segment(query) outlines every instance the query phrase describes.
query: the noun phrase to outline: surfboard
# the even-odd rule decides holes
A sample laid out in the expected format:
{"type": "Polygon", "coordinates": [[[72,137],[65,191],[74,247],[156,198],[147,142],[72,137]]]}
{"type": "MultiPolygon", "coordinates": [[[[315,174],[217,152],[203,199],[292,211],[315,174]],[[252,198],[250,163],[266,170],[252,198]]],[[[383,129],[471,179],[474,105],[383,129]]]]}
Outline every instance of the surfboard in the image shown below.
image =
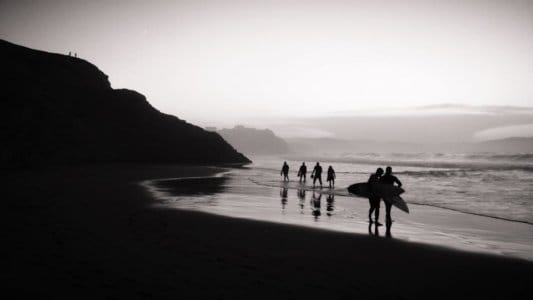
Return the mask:
{"type": "Polygon", "coordinates": [[[409,209],[405,200],[398,195],[388,199],[384,197],[384,201],[386,201],[390,203],[399,209],[407,213],[409,213],[409,209]]]}
{"type": "Polygon", "coordinates": [[[377,183],[373,185],[374,188],[372,192],[368,183],[364,182],[365,183],[357,183],[349,186],[348,191],[358,197],[368,198],[372,195],[383,198],[391,198],[399,195],[405,192],[402,188],[393,185],[377,183]]]}
{"type": "Polygon", "coordinates": [[[348,189],[349,192],[357,197],[368,198],[372,195],[379,197],[403,211],[409,214],[409,209],[404,199],[399,196],[406,191],[401,188],[397,186],[386,184],[379,184],[381,183],[374,184],[372,192],[368,183],[364,182],[365,183],[357,183],[349,186],[348,189]]]}

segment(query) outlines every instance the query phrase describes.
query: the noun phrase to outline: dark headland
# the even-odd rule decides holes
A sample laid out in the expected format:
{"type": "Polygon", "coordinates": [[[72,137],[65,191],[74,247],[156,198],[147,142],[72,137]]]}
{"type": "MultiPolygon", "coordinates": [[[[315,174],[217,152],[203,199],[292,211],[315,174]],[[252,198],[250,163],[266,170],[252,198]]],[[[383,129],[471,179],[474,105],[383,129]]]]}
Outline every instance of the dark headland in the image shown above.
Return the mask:
{"type": "Polygon", "coordinates": [[[125,162],[162,163],[248,163],[248,159],[238,152],[219,135],[188,123],[173,116],[161,113],[149,104],[144,96],[133,90],[113,89],[106,75],[95,66],[83,59],[30,49],[0,40],[2,99],[0,103],[0,141],[2,145],[0,156],[0,167],[57,164],[125,162]]]}
{"type": "Polygon", "coordinates": [[[40,52],[1,42],[3,92],[2,105],[2,163],[22,165],[46,163],[40,167],[0,169],[2,181],[2,217],[1,277],[3,298],[86,299],[425,299],[529,299],[533,291],[533,264],[527,261],[458,251],[389,239],[224,217],[194,212],[153,207],[154,200],[138,183],[144,179],[209,175],[218,170],[202,166],[194,166],[189,163],[243,162],[247,160],[214,133],[209,134],[176,118],[159,113],[148,105],[144,97],[132,91],[112,90],[104,74],[88,63],[74,58],[40,52]],[[95,113],[101,118],[101,122],[91,119],[95,113]],[[63,86],[68,86],[63,93],[55,94],[63,86]],[[167,161],[181,164],[153,164],[167,161]]]}

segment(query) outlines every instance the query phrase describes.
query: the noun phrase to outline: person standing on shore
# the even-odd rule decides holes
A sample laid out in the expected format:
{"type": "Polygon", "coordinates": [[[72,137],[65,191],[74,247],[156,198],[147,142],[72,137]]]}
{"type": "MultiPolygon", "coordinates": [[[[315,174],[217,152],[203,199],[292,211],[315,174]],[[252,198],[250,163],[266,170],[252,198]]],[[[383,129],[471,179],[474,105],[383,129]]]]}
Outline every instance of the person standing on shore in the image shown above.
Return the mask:
{"type": "Polygon", "coordinates": [[[289,167],[286,161],[283,164],[280,174],[281,175],[283,176],[283,181],[289,181],[289,175],[288,177],[289,171],[289,167]]]}
{"type": "Polygon", "coordinates": [[[372,219],[372,215],[373,211],[375,214],[374,221],[375,219],[376,225],[376,226],[380,226],[382,225],[379,221],[380,201],[381,201],[380,197],[374,194],[373,190],[375,187],[380,181],[380,179],[383,174],[383,170],[382,168],[378,168],[375,173],[370,176],[368,180],[368,183],[370,191],[369,204],[370,204],[369,215],[368,214],[369,220],[370,225],[374,222],[372,219]]]}
{"type": "Polygon", "coordinates": [[[317,180],[319,181],[321,189],[322,187],[322,181],[321,176],[322,172],[322,168],[319,163],[320,162],[317,162],[312,172],[311,177],[312,179],[313,177],[313,187],[314,189],[317,180]]]}
{"type": "Polygon", "coordinates": [[[302,178],[304,183],[306,182],[306,176],[307,168],[305,164],[305,162],[303,162],[299,169],[298,174],[300,183],[302,182],[302,178]]]}
{"type": "MultiPolygon", "coordinates": [[[[396,176],[392,175],[392,168],[389,166],[387,166],[385,171],[385,175],[382,176],[379,180],[379,182],[383,184],[393,185],[396,183],[399,187],[403,186],[401,182],[396,176]]],[[[384,201],[386,208],[386,221],[387,231],[390,232],[390,228],[392,224],[391,212],[392,204],[386,201],[384,201]]]]}
{"type": "Polygon", "coordinates": [[[328,167],[327,176],[327,180],[329,183],[329,187],[330,189],[335,186],[335,181],[336,175],[334,170],[331,165],[328,167]]]}

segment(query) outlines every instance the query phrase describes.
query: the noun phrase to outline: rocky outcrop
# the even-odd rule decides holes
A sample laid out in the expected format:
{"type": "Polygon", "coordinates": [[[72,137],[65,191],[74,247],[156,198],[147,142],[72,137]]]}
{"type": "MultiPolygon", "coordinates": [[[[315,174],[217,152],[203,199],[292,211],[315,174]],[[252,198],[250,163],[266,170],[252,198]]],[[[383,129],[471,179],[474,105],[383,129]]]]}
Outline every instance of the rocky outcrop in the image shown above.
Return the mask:
{"type": "Polygon", "coordinates": [[[191,163],[202,164],[225,163],[248,163],[248,159],[238,152],[217,133],[209,132],[175,117],[160,112],[150,105],[144,96],[132,90],[112,89],[106,75],[95,66],[82,59],[30,49],[0,40],[1,79],[3,88],[0,106],[0,162],[3,167],[15,167],[51,164],[126,162],[159,163],[191,163]]]}

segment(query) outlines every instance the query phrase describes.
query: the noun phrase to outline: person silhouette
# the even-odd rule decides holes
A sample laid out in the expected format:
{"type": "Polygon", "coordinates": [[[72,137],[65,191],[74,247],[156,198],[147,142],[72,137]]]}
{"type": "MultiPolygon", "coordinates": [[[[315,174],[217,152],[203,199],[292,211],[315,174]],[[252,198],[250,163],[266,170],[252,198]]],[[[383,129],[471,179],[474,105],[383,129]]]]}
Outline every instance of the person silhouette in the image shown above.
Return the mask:
{"type": "Polygon", "coordinates": [[[299,169],[298,174],[300,183],[301,183],[303,178],[303,182],[306,182],[306,178],[307,168],[304,161],[302,164],[299,169]]]}
{"type": "Polygon", "coordinates": [[[319,163],[320,162],[317,162],[312,172],[311,176],[313,179],[313,187],[314,189],[317,180],[319,181],[321,189],[322,187],[322,177],[321,179],[322,172],[322,168],[319,163]]]}
{"type": "MultiPolygon", "coordinates": [[[[393,185],[396,183],[399,187],[403,186],[401,182],[397,177],[392,174],[392,168],[389,166],[387,166],[385,172],[385,173],[379,180],[380,183],[389,185],[393,185]]],[[[391,212],[392,204],[386,201],[384,201],[386,208],[386,220],[387,234],[390,235],[390,230],[392,223],[391,212]]]]}
{"type": "Polygon", "coordinates": [[[329,187],[331,190],[332,186],[334,189],[336,175],[334,170],[331,165],[328,167],[327,174],[327,180],[329,183],[329,187]]]}
{"type": "Polygon", "coordinates": [[[289,175],[288,177],[289,171],[289,167],[286,161],[283,164],[280,174],[281,175],[283,176],[283,181],[289,181],[289,175]]]}
{"type": "Polygon", "coordinates": [[[383,225],[379,221],[380,204],[381,198],[374,193],[376,186],[380,181],[380,179],[383,174],[383,168],[377,168],[376,172],[369,177],[368,182],[370,193],[369,201],[370,207],[368,216],[369,218],[369,222],[371,225],[374,221],[372,219],[372,212],[376,213],[374,218],[377,227],[383,225]]]}

